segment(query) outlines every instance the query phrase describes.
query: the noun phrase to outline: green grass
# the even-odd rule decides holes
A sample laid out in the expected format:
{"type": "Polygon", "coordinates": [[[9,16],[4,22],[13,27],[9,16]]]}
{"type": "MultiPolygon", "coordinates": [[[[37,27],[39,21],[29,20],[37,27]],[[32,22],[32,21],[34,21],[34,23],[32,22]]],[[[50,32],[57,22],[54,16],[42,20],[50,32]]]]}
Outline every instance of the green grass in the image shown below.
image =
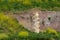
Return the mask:
{"type": "MultiPolygon", "coordinates": [[[[36,34],[38,33],[30,32],[29,30],[25,29],[23,25],[20,25],[16,19],[10,16],[3,15],[6,13],[0,13],[0,40],[16,40],[14,39],[19,40],[60,40],[60,35],[59,37],[60,33],[53,30],[52,32],[49,28],[49,30],[50,31],[46,32],[41,33],[43,32],[36,34]],[[57,34],[55,36],[55,34],[56,32],[57,34]],[[24,36],[24,34],[25,34],[25,35],[24,36]],[[55,33],[54,33],[54,32],[55,32],[55,33]]],[[[10,11],[14,12],[17,11],[21,11],[28,10],[33,8],[37,8],[41,10],[47,10],[54,11],[52,10],[56,11],[60,11],[60,0],[21,0],[23,1],[19,0],[13,0],[15,1],[11,0],[0,0],[0,12],[6,12],[10,11]]]]}
{"type": "Polygon", "coordinates": [[[11,12],[16,11],[22,11],[34,8],[39,8],[41,10],[47,10],[54,11],[52,10],[56,11],[60,11],[60,0],[13,0],[15,1],[11,0],[6,0],[2,1],[2,0],[0,2],[0,11],[5,11],[3,12],[8,11],[13,11],[11,12]]]}

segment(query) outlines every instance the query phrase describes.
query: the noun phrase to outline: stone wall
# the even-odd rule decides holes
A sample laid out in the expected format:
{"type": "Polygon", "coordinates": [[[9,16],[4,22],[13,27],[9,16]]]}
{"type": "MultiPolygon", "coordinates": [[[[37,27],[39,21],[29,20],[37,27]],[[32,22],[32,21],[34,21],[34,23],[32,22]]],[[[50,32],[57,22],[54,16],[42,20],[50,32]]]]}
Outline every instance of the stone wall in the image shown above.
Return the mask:
{"type": "MultiPolygon", "coordinates": [[[[40,25],[39,29],[41,30],[45,30],[45,29],[50,27],[51,28],[56,29],[54,30],[60,31],[60,12],[56,11],[41,11],[37,9],[38,10],[35,9],[31,10],[30,10],[22,12],[20,15],[17,15],[15,16],[19,22],[21,24],[27,29],[31,31],[35,31],[34,27],[36,27],[32,25],[34,24],[33,21],[34,19],[31,18],[34,16],[34,13],[38,12],[39,16],[39,20],[38,20],[40,25]]],[[[37,27],[36,30],[38,30],[37,27]]]]}

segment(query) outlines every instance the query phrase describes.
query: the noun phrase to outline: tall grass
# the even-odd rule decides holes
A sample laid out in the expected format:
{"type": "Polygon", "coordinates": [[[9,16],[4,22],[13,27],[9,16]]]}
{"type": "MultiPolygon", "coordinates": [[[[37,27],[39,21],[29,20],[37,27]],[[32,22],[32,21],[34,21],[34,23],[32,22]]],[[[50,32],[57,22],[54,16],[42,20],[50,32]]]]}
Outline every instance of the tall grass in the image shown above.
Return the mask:
{"type": "Polygon", "coordinates": [[[52,10],[59,11],[60,9],[60,0],[0,0],[0,11],[18,11],[25,10],[33,8],[37,8],[36,7],[41,9],[42,10],[52,10]]]}

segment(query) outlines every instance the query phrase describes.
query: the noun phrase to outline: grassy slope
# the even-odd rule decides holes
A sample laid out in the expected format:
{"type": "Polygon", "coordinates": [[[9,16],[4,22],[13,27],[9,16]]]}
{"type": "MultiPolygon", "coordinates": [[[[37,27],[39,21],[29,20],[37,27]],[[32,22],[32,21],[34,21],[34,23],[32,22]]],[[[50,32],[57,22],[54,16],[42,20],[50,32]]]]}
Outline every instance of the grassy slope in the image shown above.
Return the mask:
{"type": "Polygon", "coordinates": [[[13,11],[13,12],[17,11],[28,10],[26,9],[39,8],[41,10],[49,10],[53,11],[51,10],[60,11],[60,0],[13,0],[15,1],[11,0],[1,0],[0,3],[0,11],[13,11]]]}

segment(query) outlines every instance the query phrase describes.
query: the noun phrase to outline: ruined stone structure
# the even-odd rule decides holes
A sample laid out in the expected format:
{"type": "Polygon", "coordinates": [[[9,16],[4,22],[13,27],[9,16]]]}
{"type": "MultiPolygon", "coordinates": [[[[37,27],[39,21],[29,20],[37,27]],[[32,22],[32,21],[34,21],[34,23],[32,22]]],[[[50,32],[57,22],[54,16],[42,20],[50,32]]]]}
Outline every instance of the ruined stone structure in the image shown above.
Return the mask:
{"type": "Polygon", "coordinates": [[[39,30],[40,25],[40,21],[38,20],[40,20],[39,15],[39,13],[37,12],[32,13],[34,14],[32,17],[32,26],[37,34],[38,32],[39,34],[40,28],[39,30]]]}
{"type": "Polygon", "coordinates": [[[60,31],[60,12],[56,11],[58,12],[52,11],[41,11],[37,9],[38,10],[32,9],[34,10],[31,10],[23,12],[19,15],[15,15],[15,16],[19,22],[21,24],[27,29],[31,31],[37,32],[37,33],[41,30],[45,30],[45,29],[50,27],[51,28],[56,29],[54,30],[60,31]]]}

